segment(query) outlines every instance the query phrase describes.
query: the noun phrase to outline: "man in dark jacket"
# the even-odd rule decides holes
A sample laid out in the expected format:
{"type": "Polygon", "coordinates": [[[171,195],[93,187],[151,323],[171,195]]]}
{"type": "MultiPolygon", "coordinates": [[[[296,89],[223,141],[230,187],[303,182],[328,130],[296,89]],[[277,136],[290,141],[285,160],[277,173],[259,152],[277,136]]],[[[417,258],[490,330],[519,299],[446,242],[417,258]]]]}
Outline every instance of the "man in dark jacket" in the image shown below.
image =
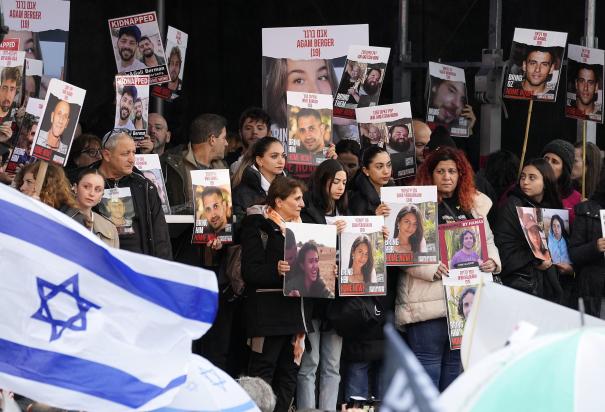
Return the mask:
{"type": "MultiPolygon", "coordinates": [[[[124,227],[117,227],[120,234],[120,248],[131,251],[171,260],[172,252],[168,230],[157,189],[153,184],[134,168],[135,142],[128,133],[109,133],[103,138],[102,153],[102,160],[92,164],[90,168],[96,168],[105,179],[105,192],[110,195],[105,196],[99,207],[107,212],[110,208],[109,203],[121,203],[124,207],[124,227]]],[[[78,176],[72,176],[74,181],[78,176]]]]}

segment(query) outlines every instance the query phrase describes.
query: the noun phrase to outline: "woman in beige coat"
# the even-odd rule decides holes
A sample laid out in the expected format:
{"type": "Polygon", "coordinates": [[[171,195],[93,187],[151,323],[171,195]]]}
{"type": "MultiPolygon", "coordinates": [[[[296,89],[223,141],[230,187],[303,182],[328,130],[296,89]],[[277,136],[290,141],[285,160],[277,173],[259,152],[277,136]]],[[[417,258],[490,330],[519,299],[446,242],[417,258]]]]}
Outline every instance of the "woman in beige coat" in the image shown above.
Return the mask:
{"type": "Polygon", "coordinates": [[[78,208],[82,214],[86,217],[86,226],[98,237],[111,247],[119,248],[119,238],[117,230],[114,224],[109,220],[93,211],[91,209],[100,202],[104,193],[105,183],[103,176],[95,169],[85,169],[78,177],[74,186],[75,195],[78,208]]]}
{"type": "MultiPolygon", "coordinates": [[[[439,390],[442,391],[461,373],[460,350],[451,350],[449,343],[444,290],[441,278],[449,273],[446,266],[441,263],[437,265],[427,265],[402,268],[403,274],[399,281],[395,312],[398,328],[406,330],[409,345],[439,390]]],[[[487,196],[476,190],[473,171],[463,152],[449,147],[442,147],[428,156],[417,171],[416,185],[436,185],[438,193],[438,220],[440,224],[469,219],[484,217],[488,256],[480,265],[482,272],[499,273],[501,269],[500,258],[486,216],[493,203],[487,196]]]]}

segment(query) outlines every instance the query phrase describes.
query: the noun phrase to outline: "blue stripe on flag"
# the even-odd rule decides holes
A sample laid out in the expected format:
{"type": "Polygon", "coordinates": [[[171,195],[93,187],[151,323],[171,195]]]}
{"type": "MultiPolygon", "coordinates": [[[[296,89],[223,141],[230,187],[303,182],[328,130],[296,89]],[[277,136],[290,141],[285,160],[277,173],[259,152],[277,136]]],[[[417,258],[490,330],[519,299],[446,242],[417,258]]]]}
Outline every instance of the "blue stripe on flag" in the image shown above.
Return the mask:
{"type": "Polygon", "coordinates": [[[219,409],[201,409],[189,410],[166,407],[155,410],[152,412],[241,412],[248,411],[257,407],[253,401],[248,401],[248,402],[234,407],[219,409]]]}
{"type": "Polygon", "coordinates": [[[153,277],[134,271],[122,261],[109,253],[102,247],[96,244],[77,232],[40,215],[6,201],[0,199],[0,232],[35,245],[85,268],[104,279],[129,292],[186,318],[208,323],[212,323],[216,314],[218,297],[217,292],[153,277]]]}
{"type": "Polygon", "coordinates": [[[26,379],[79,392],[133,408],[139,407],[171,389],[182,385],[186,380],[186,374],[174,379],[164,388],[140,381],[134,376],[115,368],[99,363],[67,355],[26,346],[6,340],[0,338],[0,372],[26,379]]]}

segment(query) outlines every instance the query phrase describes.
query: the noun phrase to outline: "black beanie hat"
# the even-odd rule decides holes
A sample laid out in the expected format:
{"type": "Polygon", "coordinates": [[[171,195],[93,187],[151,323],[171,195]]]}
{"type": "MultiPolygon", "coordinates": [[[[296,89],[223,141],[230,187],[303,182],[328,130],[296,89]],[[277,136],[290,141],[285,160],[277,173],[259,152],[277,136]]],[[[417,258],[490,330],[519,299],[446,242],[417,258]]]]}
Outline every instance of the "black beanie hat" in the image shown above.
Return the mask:
{"type": "Polygon", "coordinates": [[[429,151],[433,151],[440,147],[448,147],[457,148],[457,146],[453,139],[450,137],[450,133],[447,128],[442,126],[438,126],[431,132],[430,139],[427,145],[429,151]]]}
{"type": "Polygon", "coordinates": [[[563,168],[567,171],[568,175],[571,175],[571,171],[574,163],[575,154],[574,150],[574,146],[569,142],[561,139],[557,139],[548,143],[543,149],[541,153],[542,158],[546,153],[551,153],[555,154],[561,158],[563,163],[563,168]]]}

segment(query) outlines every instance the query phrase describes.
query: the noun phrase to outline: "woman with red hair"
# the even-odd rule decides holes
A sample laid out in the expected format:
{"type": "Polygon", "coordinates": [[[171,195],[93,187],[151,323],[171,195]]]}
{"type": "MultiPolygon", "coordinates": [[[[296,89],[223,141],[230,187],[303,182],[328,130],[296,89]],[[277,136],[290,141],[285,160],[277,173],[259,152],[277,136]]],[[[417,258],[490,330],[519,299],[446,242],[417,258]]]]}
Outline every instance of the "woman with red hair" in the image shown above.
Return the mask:
{"type": "MultiPolygon", "coordinates": [[[[446,305],[441,278],[448,275],[446,265],[441,264],[416,266],[402,268],[404,275],[400,277],[397,294],[396,307],[396,322],[398,327],[407,331],[409,345],[439,390],[443,391],[462,371],[459,351],[450,349],[446,317],[446,305]]],[[[417,171],[415,185],[436,185],[438,194],[438,220],[440,224],[469,219],[484,218],[488,254],[489,258],[480,265],[481,272],[499,273],[501,268],[500,258],[486,217],[492,205],[490,198],[475,188],[473,170],[462,151],[448,147],[441,147],[426,158],[417,171]]]]}

